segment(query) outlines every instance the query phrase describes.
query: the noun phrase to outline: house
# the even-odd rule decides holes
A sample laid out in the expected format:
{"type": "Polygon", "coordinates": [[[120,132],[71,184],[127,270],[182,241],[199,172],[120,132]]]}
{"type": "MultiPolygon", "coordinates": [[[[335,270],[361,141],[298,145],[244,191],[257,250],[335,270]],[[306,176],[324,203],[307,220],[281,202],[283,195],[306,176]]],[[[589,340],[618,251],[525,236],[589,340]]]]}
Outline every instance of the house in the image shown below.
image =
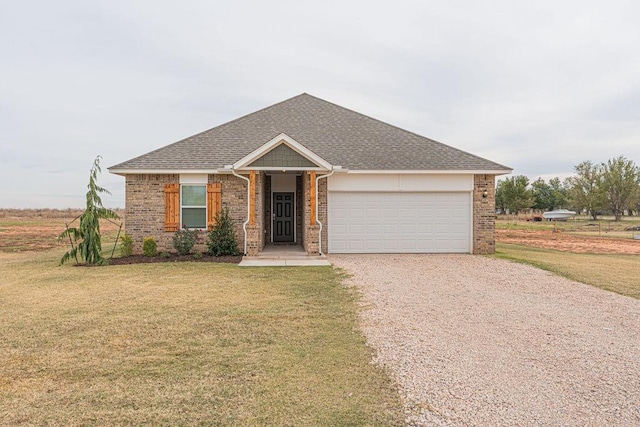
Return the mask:
{"type": "Polygon", "coordinates": [[[126,178],[126,231],[134,238],[134,250],[140,253],[144,237],[154,236],[160,248],[171,249],[173,233],[182,226],[206,229],[214,224],[216,212],[226,205],[234,222],[241,249],[248,256],[255,256],[268,244],[298,244],[310,255],[330,253],[466,253],[485,254],[494,252],[495,176],[510,173],[510,168],[385,123],[307,94],[302,94],[292,98],[111,167],[108,171],[126,178]]]}

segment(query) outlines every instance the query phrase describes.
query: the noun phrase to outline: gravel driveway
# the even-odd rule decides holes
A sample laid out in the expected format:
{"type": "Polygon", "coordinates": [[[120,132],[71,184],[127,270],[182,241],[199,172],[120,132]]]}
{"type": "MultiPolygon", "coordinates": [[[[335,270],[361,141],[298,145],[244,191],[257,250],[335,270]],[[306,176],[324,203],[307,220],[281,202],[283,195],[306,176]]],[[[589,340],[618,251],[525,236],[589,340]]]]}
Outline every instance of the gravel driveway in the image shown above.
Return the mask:
{"type": "Polygon", "coordinates": [[[471,255],[330,255],[331,262],[353,274],[352,281],[364,294],[363,328],[370,344],[377,352],[376,362],[389,369],[404,395],[408,425],[461,426],[640,426],[640,301],[567,280],[538,269],[506,261],[471,255]]]}

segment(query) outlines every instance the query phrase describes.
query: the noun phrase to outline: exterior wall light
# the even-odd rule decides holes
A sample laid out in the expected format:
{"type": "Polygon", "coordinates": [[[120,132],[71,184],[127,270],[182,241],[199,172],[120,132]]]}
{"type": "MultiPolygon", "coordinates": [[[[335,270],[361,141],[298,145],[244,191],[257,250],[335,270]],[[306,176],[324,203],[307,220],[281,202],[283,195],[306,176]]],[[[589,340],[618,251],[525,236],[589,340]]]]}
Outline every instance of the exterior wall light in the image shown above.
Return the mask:
{"type": "Polygon", "coordinates": [[[485,189],[482,194],[483,199],[484,198],[488,197],[488,191],[485,189]]]}

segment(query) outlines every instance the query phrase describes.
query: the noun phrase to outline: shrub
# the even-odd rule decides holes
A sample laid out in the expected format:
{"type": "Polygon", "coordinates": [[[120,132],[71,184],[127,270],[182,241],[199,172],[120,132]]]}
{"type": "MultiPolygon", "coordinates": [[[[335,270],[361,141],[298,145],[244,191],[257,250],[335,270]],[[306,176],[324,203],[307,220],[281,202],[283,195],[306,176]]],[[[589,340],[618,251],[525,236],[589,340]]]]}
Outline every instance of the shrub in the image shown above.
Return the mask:
{"type": "Polygon", "coordinates": [[[160,252],[160,257],[166,259],[167,259],[171,258],[171,254],[168,252],[162,252],[161,254],[160,252]]]}
{"type": "Polygon", "coordinates": [[[233,255],[238,255],[239,253],[238,246],[232,221],[229,215],[228,208],[225,208],[215,216],[216,225],[209,232],[207,245],[209,254],[216,256],[233,255]]]}
{"type": "Polygon", "coordinates": [[[144,239],[143,244],[143,254],[149,257],[153,257],[156,256],[158,252],[157,249],[157,244],[154,238],[153,237],[149,237],[144,239]]]}
{"type": "Polygon", "coordinates": [[[196,252],[193,254],[193,258],[196,260],[199,260],[203,258],[203,254],[200,252],[196,252]]]}
{"type": "Polygon", "coordinates": [[[198,230],[190,230],[187,228],[176,231],[173,238],[173,246],[177,251],[179,255],[185,255],[189,254],[196,242],[198,234],[198,230]]]}
{"type": "Polygon", "coordinates": [[[124,234],[124,235],[120,237],[121,241],[120,252],[121,256],[125,257],[130,256],[133,254],[133,241],[132,236],[128,235],[129,234],[124,234]]]}

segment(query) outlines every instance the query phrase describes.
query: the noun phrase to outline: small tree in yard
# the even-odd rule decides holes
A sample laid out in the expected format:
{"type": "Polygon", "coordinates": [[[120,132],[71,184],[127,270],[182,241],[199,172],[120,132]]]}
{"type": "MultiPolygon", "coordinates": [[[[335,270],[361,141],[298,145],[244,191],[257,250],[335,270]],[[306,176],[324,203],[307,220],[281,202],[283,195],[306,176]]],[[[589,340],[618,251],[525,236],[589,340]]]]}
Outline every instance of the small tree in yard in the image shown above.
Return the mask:
{"type": "Polygon", "coordinates": [[[88,264],[98,265],[103,264],[105,260],[102,255],[100,227],[99,219],[119,219],[118,215],[111,210],[104,208],[99,193],[111,194],[109,191],[97,185],[97,175],[101,170],[99,163],[102,156],[97,156],[90,171],[88,190],[86,194],[86,207],[83,213],[78,217],[79,221],[79,227],[67,227],[65,231],[59,236],[59,239],[69,239],[71,244],[71,249],[63,255],[60,264],[63,264],[73,258],[78,262],[78,256],[88,264]]]}
{"type": "Polygon", "coordinates": [[[215,219],[216,223],[209,233],[207,245],[209,254],[216,256],[233,255],[239,255],[238,246],[232,221],[229,215],[228,208],[226,208],[216,214],[215,219]]]}

